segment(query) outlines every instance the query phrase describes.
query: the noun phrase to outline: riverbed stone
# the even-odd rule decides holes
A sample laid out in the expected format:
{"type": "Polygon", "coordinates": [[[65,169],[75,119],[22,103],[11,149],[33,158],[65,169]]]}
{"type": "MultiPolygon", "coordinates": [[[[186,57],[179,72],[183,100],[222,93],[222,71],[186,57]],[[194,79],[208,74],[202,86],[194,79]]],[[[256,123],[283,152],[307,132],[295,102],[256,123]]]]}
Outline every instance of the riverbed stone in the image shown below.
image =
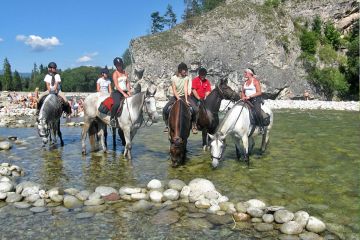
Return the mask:
{"type": "Polygon", "coordinates": [[[64,193],[66,193],[70,195],[74,196],[81,191],[77,190],[79,189],[73,188],[68,188],[64,190],[64,193]]]}
{"type": "Polygon", "coordinates": [[[2,200],[6,199],[7,195],[7,193],[6,192],[2,193],[4,192],[0,192],[0,200],[2,200]]]}
{"type": "Polygon", "coordinates": [[[8,192],[7,195],[6,202],[11,203],[17,202],[21,201],[23,197],[21,195],[14,192],[8,192]]]}
{"type": "Polygon", "coordinates": [[[265,214],[262,216],[262,220],[266,223],[270,223],[274,222],[274,218],[273,214],[265,214]]]}
{"type": "Polygon", "coordinates": [[[299,234],[303,231],[303,227],[297,222],[293,221],[288,221],[290,222],[285,222],[285,223],[281,225],[280,230],[283,233],[291,235],[299,234]]]}
{"type": "Polygon", "coordinates": [[[226,196],[220,196],[217,200],[217,201],[219,204],[224,202],[228,202],[229,200],[230,199],[226,196]]]}
{"type": "Polygon", "coordinates": [[[67,209],[72,209],[81,207],[83,206],[83,202],[79,200],[79,199],[74,196],[70,195],[66,195],[64,198],[63,203],[64,201],[64,207],[69,208],[67,209]]]}
{"type": "Polygon", "coordinates": [[[191,190],[189,186],[184,186],[181,191],[180,193],[180,197],[183,198],[188,198],[191,190]]]}
{"type": "Polygon", "coordinates": [[[210,200],[209,200],[205,198],[202,198],[200,199],[195,202],[195,206],[198,208],[202,209],[206,209],[210,208],[211,204],[210,205],[210,200]]]}
{"type": "Polygon", "coordinates": [[[283,234],[279,235],[278,239],[281,240],[300,240],[300,238],[296,235],[292,235],[283,234]]]}
{"type": "Polygon", "coordinates": [[[206,179],[201,178],[198,178],[191,180],[188,186],[190,187],[190,194],[189,198],[191,202],[195,202],[196,201],[200,199],[198,197],[210,191],[216,191],[214,184],[210,181],[206,179]]]}
{"type": "Polygon", "coordinates": [[[154,205],[149,202],[145,200],[141,200],[137,202],[136,202],[132,205],[131,210],[135,212],[141,212],[146,211],[152,208],[153,206],[154,205]]]}
{"type": "Polygon", "coordinates": [[[212,205],[208,208],[207,212],[214,214],[218,211],[220,211],[220,209],[221,209],[219,205],[214,205],[210,204],[212,205]]]}
{"type": "Polygon", "coordinates": [[[46,203],[45,199],[39,199],[35,201],[32,205],[35,207],[43,207],[47,204],[46,203]]]}
{"type": "Polygon", "coordinates": [[[235,209],[238,211],[236,212],[246,213],[247,209],[249,206],[247,203],[243,202],[238,202],[237,204],[236,202],[235,209]]]}
{"type": "Polygon", "coordinates": [[[283,210],[286,208],[283,206],[272,205],[274,206],[269,206],[265,208],[265,212],[268,213],[273,213],[279,210],[283,210]]]}
{"type": "Polygon", "coordinates": [[[33,207],[29,209],[30,211],[35,213],[39,213],[47,211],[48,210],[44,207],[33,207]]]}
{"type": "Polygon", "coordinates": [[[235,221],[238,222],[245,221],[249,221],[251,218],[252,217],[248,214],[240,212],[236,212],[238,213],[234,213],[233,216],[235,221]]]}
{"type": "Polygon", "coordinates": [[[117,193],[112,193],[108,195],[103,197],[104,200],[107,201],[111,202],[118,201],[120,199],[120,195],[116,192],[117,193]]]}
{"type": "Polygon", "coordinates": [[[319,235],[315,233],[311,232],[305,232],[300,234],[299,235],[300,239],[303,240],[322,240],[323,238],[319,235]]]}
{"type": "Polygon", "coordinates": [[[69,210],[69,209],[63,206],[58,206],[52,209],[51,210],[52,213],[61,213],[68,212],[69,210]]]}
{"type": "Polygon", "coordinates": [[[1,143],[0,141],[0,150],[7,150],[11,149],[12,146],[10,142],[6,141],[2,141],[1,143]]]}
{"type": "Polygon", "coordinates": [[[262,209],[255,207],[249,207],[247,210],[247,212],[250,216],[258,218],[260,218],[264,215],[264,211],[262,209]]]}
{"type": "Polygon", "coordinates": [[[168,182],[168,187],[171,189],[178,190],[176,191],[181,191],[184,186],[186,186],[186,183],[184,181],[177,179],[173,179],[168,182]]]}
{"type": "Polygon", "coordinates": [[[119,190],[119,194],[122,195],[130,195],[134,193],[139,193],[141,192],[141,188],[135,187],[136,188],[132,187],[128,187],[124,186],[126,187],[121,187],[119,190]]]}
{"type": "Polygon", "coordinates": [[[5,176],[10,176],[11,174],[11,172],[8,167],[0,167],[0,175],[5,176]]]}
{"type": "Polygon", "coordinates": [[[103,205],[86,206],[83,209],[83,210],[88,212],[99,213],[104,211],[108,208],[107,207],[104,203],[103,205]]]}
{"type": "Polygon", "coordinates": [[[161,203],[163,198],[163,194],[160,192],[156,190],[152,191],[151,191],[149,196],[151,200],[152,201],[157,203],[161,203]]]}
{"type": "Polygon", "coordinates": [[[29,195],[24,199],[29,202],[34,202],[38,200],[39,198],[40,200],[40,198],[39,194],[33,194],[29,195]]]}
{"type": "Polygon", "coordinates": [[[301,226],[305,227],[308,221],[310,216],[307,212],[303,211],[297,211],[294,215],[294,221],[298,222],[301,226]]]}
{"type": "Polygon", "coordinates": [[[83,213],[79,213],[74,216],[78,219],[81,219],[90,218],[94,216],[94,213],[90,212],[81,212],[83,213]]]}
{"type": "Polygon", "coordinates": [[[265,223],[256,223],[254,226],[255,229],[260,232],[271,231],[274,229],[273,224],[265,223]]]}
{"type": "Polygon", "coordinates": [[[208,215],[206,218],[209,222],[215,225],[223,225],[234,222],[231,215],[222,215],[210,214],[212,215],[208,215]]]}
{"type": "Polygon", "coordinates": [[[174,189],[168,189],[164,191],[163,194],[165,198],[165,199],[169,200],[174,201],[178,200],[180,195],[178,191],[174,189]]]}
{"type": "Polygon", "coordinates": [[[147,188],[151,190],[152,189],[158,189],[162,188],[162,184],[160,180],[156,179],[152,179],[147,185],[147,188]]]}
{"type": "Polygon", "coordinates": [[[0,192],[2,193],[11,192],[14,188],[14,186],[12,182],[4,181],[5,182],[0,182],[0,192]]]}
{"type": "Polygon", "coordinates": [[[180,218],[180,216],[178,212],[174,211],[162,211],[158,213],[151,219],[151,223],[157,225],[170,225],[177,222],[180,218]]]}
{"type": "Polygon", "coordinates": [[[318,218],[311,216],[310,216],[308,221],[306,227],[307,230],[315,233],[319,233],[325,231],[326,227],[325,223],[318,219],[318,218]]]}
{"type": "Polygon", "coordinates": [[[96,192],[94,192],[90,194],[88,198],[88,200],[101,199],[101,197],[100,193],[96,192]]]}
{"type": "Polygon", "coordinates": [[[94,206],[104,204],[105,200],[104,202],[104,199],[96,198],[90,199],[90,197],[88,201],[87,199],[84,203],[84,205],[89,206],[94,206]]]}
{"type": "Polygon", "coordinates": [[[111,187],[103,186],[98,186],[95,190],[95,192],[99,193],[102,197],[109,195],[112,193],[117,193],[119,192],[115,189],[111,187]]]}
{"type": "Polygon", "coordinates": [[[27,202],[15,202],[14,205],[15,207],[21,209],[25,209],[31,207],[31,205],[27,202]]]}
{"type": "Polygon", "coordinates": [[[205,229],[209,229],[213,228],[213,224],[209,222],[206,218],[183,218],[179,224],[182,228],[189,229],[195,231],[201,231],[205,229]]]}
{"type": "Polygon", "coordinates": [[[91,193],[89,193],[91,192],[87,190],[83,190],[81,191],[75,195],[78,199],[82,201],[86,201],[89,197],[91,193]]]}
{"type": "Polygon", "coordinates": [[[246,202],[249,207],[252,207],[261,209],[265,209],[266,205],[263,201],[256,199],[251,199],[247,201],[246,202]]]}
{"type": "Polygon", "coordinates": [[[0,182],[12,182],[12,179],[8,176],[0,176],[0,182]]]}
{"type": "Polygon", "coordinates": [[[52,201],[61,203],[64,199],[64,197],[65,196],[56,194],[52,194],[50,195],[49,193],[50,198],[52,201]]]}
{"type": "Polygon", "coordinates": [[[149,196],[145,193],[133,193],[135,194],[131,194],[131,198],[136,201],[140,200],[144,200],[149,198],[149,196]]]}
{"type": "Polygon", "coordinates": [[[285,223],[290,221],[294,219],[294,214],[291,212],[287,210],[279,210],[274,213],[274,218],[277,223],[285,223]]]}

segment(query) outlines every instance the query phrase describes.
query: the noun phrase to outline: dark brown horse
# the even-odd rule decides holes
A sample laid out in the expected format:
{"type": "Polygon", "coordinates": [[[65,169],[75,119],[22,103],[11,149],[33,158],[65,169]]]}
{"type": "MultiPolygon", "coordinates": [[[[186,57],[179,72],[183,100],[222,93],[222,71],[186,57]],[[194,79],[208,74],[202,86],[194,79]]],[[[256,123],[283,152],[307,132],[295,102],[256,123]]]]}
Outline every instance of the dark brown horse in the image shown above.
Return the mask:
{"type": "Polygon", "coordinates": [[[234,101],[240,100],[240,95],[237,93],[227,85],[227,79],[222,79],[219,84],[206,98],[200,105],[199,110],[199,116],[197,121],[197,125],[198,129],[202,131],[203,151],[210,147],[208,133],[213,134],[216,132],[216,129],[219,124],[219,117],[218,115],[221,103],[223,99],[234,101]]]}
{"type": "Polygon", "coordinates": [[[181,99],[175,102],[172,107],[169,113],[169,131],[170,151],[170,155],[172,162],[172,167],[176,167],[184,163],[186,158],[186,150],[187,140],[189,136],[191,127],[191,114],[189,106],[185,102],[185,100],[181,99]]]}

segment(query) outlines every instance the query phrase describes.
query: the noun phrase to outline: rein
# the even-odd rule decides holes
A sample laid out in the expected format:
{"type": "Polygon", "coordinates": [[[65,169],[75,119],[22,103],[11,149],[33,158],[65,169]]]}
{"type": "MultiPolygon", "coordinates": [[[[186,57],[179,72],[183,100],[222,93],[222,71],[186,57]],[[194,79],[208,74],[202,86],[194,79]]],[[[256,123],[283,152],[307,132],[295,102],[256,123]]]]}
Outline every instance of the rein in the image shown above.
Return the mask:
{"type": "MultiPolygon", "coordinates": [[[[149,118],[145,121],[144,126],[144,127],[148,127],[152,126],[153,122],[150,123],[150,125],[148,125],[149,119],[150,121],[150,116],[147,117],[149,118]]],[[[146,102],[144,105],[144,109],[145,109],[143,113],[142,112],[142,117],[144,112],[147,113],[148,113],[148,108],[147,110],[146,102]]],[[[148,96],[146,96],[145,95],[144,101],[145,103],[145,99],[148,97],[150,98],[151,97],[156,97],[154,96],[156,95],[152,94],[148,96]]],[[[142,126],[142,122],[141,121],[139,128],[142,126]]]]}

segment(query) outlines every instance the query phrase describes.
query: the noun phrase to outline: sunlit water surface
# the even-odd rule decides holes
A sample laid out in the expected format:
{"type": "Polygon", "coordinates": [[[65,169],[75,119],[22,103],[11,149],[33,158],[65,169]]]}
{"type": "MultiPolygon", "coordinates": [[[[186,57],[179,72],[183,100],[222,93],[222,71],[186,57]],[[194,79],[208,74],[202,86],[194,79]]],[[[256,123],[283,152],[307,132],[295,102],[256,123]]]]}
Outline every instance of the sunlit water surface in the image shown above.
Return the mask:
{"type": "MultiPolygon", "coordinates": [[[[269,205],[282,205],[293,211],[304,210],[328,223],[336,225],[345,225],[340,230],[344,236],[359,233],[359,151],[360,141],[359,114],[355,112],[323,111],[301,111],[277,110],[275,114],[275,120],[270,139],[270,143],[265,154],[260,157],[258,150],[260,139],[257,139],[255,153],[251,158],[250,170],[243,162],[237,161],[232,140],[228,141],[225,158],[216,171],[211,168],[209,152],[203,152],[201,146],[201,134],[191,135],[188,144],[188,160],[184,166],[175,169],[170,166],[168,154],[169,144],[167,137],[162,131],[163,123],[158,123],[138,131],[133,143],[133,159],[130,163],[121,157],[122,148],[119,140],[117,151],[113,150],[111,136],[108,137],[109,149],[108,153],[96,152],[89,153],[85,156],[81,155],[80,128],[62,127],[65,146],[41,149],[41,141],[34,128],[16,129],[0,128],[0,136],[16,136],[26,143],[16,145],[9,151],[0,151],[0,162],[8,162],[25,168],[26,174],[21,180],[28,180],[43,184],[47,188],[55,187],[86,189],[94,190],[96,186],[103,185],[119,188],[123,186],[143,186],[152,179],[167,180],[176,178],[187,182],[198,177],[210,179],[222,194],[227,196],[234,202],[256,198],[263,200],[269,205]]],[[[86,236],[90,239],[126,238],[131,239],[167,238],[174,239],[216,239],[220,238],[235,239],[274,239],[273,233],[262,234],[247,230],[232,229],[232,224],[226,226],[206,228],[194,227],[187,223],[188,219],[183,217],[180,222],[169,226],[151,224],[150,219],[155,212],[141,213],[130,213],[125,203],[108,207],[106,211],[96,214],[93,218],[79,219],[75,218],[76,212],[32,214],[14,210],[0,215],[1,239],[38,238],[45,239],[64,238],[68,239],[86,236]]]]}

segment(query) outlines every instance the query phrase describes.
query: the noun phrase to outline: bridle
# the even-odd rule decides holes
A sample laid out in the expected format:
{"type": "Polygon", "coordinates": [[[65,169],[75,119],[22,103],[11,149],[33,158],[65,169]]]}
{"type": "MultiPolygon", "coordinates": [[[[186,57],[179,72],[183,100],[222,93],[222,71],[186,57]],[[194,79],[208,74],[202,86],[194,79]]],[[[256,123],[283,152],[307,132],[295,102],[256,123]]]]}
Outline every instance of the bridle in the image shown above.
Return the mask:
{"type": "Polygon", "coordinates": [[[219,156],[215,156],[211,154],[211,158],[214,159],[218,160],[219,162],[221,160],[225,151],[226,144],[222,141],[220,140],[218,140],[224,144],[224,149],[223,147],[222,151],[219,156]]]}
{"type": "MultiPolygon", "coordinates": [[[[150,92],[148,95],[148,91],[145,95],[144,102],[144,107],[143,105],[144,111],[142,112],[149,113],[149,111],[146,103],[146,99],[155,98],[155,92],[151,94],[150,92]]],[[[147,116],[148,114],[148,118],[145,122],[144,125],[145,127],[149,127],[153,124],[152,120],[151,122],[148,126],[148,123],[150,119],[150,117],[148,113],[147,116]]],[[[140,126],[141,128],[141,125],[140,126]]]]}

